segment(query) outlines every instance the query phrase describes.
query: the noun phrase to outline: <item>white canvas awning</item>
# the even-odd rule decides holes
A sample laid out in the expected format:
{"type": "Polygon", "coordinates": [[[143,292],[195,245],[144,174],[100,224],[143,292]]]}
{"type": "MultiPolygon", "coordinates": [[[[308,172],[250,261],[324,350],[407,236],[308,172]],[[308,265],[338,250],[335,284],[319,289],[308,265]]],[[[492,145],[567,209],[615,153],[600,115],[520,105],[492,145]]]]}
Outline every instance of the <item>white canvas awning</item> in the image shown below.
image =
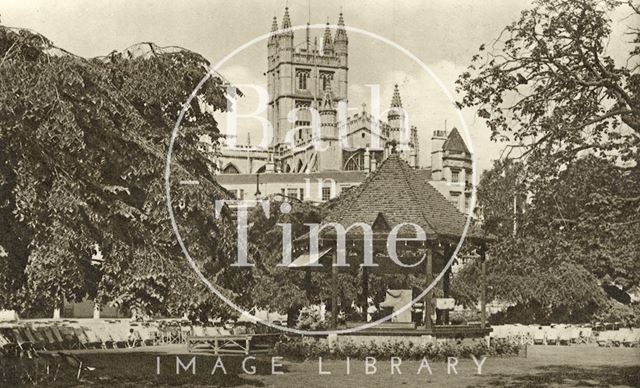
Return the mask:
{"type": "Polygon", "coordinates": [[[288,265],[288,268],[295,269],[303,269],[307,268],[312,269],[322,269],[322,265],[319,261],[328,254],[332,250],[330,248],[313,255],[306,253],[301,255],[288,265]]]}

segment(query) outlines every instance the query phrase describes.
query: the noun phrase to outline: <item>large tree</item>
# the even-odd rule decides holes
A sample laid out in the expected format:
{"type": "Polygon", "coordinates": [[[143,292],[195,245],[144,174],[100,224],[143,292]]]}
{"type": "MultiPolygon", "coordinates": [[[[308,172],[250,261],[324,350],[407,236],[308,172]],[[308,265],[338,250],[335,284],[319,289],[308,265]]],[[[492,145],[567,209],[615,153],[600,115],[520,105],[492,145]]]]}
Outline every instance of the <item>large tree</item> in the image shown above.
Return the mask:
{"type": "MultiPolygon", "coordinates": [[[[599,317],[606,317],[613,306],[629,305],[629,294],[640,286],[640,258],[639,254],[640,224],[637,218],[638,205],[632,201],[621,201],[620,198],[634,198],[640,196],[640,187],[637,172],[630,174],[617,168],[611,161],[590,155],[574,161],[546,186],[527,199],[519,190],[518,172],[522,171],[522,163],[509,161],[497,162],[493,168],[483,174],[478,191],[479,201],[483,206],[484,228],[497,239],[491,246],[488,264],[489,298],[515,304],[510,319],[525,321],[583,321],[599,317]],[[512,212],[516,195],[516,213],[512,212]]],[[[477,302],[479,268],[471,263],[455,276],[453,288],[465,302],[477,302]]]]}
{"type": "MultiPolygon", "coordinates": [[[[84,59],[57,47],[42,35],[26,30],[0,27],[0,199],[0,307],[26,311],[59,306],[63,300],[75,301],[88,296],[102,303],[110,302],[148,314],[168,314],[187,311],[198,313],[204,305],[213,310],[226,310],[204,288],[189,269],[173,234],[166,209],[163,178],[167,147],[171,132],[182,106],[206,72],[208,63],[202,56],[181,48],[161,48],[148,42],[100,58],[84,59]],[[101,267],[91,265],[91,260],[99,251],[104,260],[101,267]]],[[[234,257],[234,229],[228,215],[219,220],[212,218],[213,200],[229,197],[212,179],[210,161],[198,148],[198,137],[203,134],[218,139],[218,127],[209,110],[226,108],[223,78],[213,75],[201,88],[186,113],[172,160],[172,193],[177,220],[191,252],[205,273],[222,289],[234,295],[244,292],[223,263],[234,257]],[[185,179],[200,181],[198,187],[178,185],[185,179]]]]}
{"type": "Polygon", "coordinates": [[[460,106],[476,108],[491,130],[493,139],[521,143],[531,160],[538,160],[536,173],[541,174],[575,158],[582,151],[589,151],[608,156],[618,157],[623,161],[637,162],[640,136],[640,31],[637,27],[640,20],[640,7],[633,1],[623,2],[612,0],[537,0],[532,8],[523,11],[519,19],[506,27],[495,41],[482,45],[478,54],[474,55],[471,66],[458,79],[458,91],[463,94],[460,106]],[[625,58],[615,58],[608,51],[608,43],[611,37],[612,23],[610,16],[614,11],[627,12],[628,54],[625,58]]]}
{"type": "MultiPolygon", "coordinates": [[[[581,0],[538,0],[515,21],[506,27],[495,41],[482,45],[469,68],[458,80],[458,90],[462,95],[460,106],[475,108],[491,130],[493,140],[510,142],[521,150],[516,162],[503,160],[482,175],[478,193],[485,220],[485,228],[497,238],[490,248],[489,275],[491,279],[490,296],[516,304],[512,309],[523,320],[582,320],[602,314],[619,302],[628,302],[626,293],[639,285],[637,243],[640,239],[637,218],[640,207],[640,150],[640,30],[636,27],[640,18],[640,9],[635,1],[581,0]],[[622,14],[627,25],[628,51],[623,58],[609,53],[613,14],[622,14]]],[[[457,276],[458,289],[472,288],[459,296],[473,300],[477,267],[469,266],[457,276]]]]}

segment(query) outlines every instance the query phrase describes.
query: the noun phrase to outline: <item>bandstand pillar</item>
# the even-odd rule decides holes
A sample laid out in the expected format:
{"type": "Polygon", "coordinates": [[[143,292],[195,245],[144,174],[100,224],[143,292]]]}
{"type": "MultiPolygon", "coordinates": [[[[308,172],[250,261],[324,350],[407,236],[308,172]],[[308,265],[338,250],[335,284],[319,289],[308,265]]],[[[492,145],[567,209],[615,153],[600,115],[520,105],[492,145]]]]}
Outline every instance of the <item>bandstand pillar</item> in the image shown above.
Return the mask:
{"type": "Polygon", "coordinates": [[[363,293],[362,308],[363,310],[362,314],[362,318],[365,323],[368,322],[368,306],[369,284],[369,275],[367,267],[363,265],[362,270],[362,281],[363,293]]]}
{"type": "Polygon", "coordinates": [[[337,272],[338,268],[336,265],[336,251],[334,251],[332,256],[331,265],[331,286],[332,290],[331,295],[331,326],[333,330],[336,330],[338,325],[338,297],[337,276],[337,272]]]}
{"type": "MultiPolygon", "coordinates": [[[[450,280],[451,270],[450,268],[446,270],[442,279],[443,297],[444,298],[449,298],[450,296],[450,280]]],[[[442,313],[442,318],[443,324],[448,325],[449,323],[449,310],[443,310],[442,313]]]]}
{"type": "MultiPolygon", "coordinates": [[[[424,304],[424,324],[426,329],[433,329],[433,324],[431,319],[432,311],[432,307],[433,287],[427,293],[425,297],[424,304]]],[[[433,280],[433,251],[432,247],[428,247],[426,253],[426,278],[427,286],[428,288],[433,280]]]]}
{"type": "Polygon", "coordinates": [[[480,298],[481,320],[481,327],[484,328],[486,327],[486,267],[486,248],[483,247],[480,252],[481,268],[481,293],[480,298]]]}

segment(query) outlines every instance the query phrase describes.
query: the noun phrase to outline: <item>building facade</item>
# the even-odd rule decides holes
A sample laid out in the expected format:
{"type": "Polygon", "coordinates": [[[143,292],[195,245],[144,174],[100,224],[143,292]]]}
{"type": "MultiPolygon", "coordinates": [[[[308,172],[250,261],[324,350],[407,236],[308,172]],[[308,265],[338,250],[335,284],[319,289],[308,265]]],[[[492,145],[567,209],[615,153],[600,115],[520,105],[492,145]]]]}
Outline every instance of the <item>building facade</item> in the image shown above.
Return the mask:
{"type": "Polygon", "coordinates": [[[408,125],[398,85],[395,85],[391,102],[386,112],[386,121],[374,119],[363,103],[361,111],[350,116],[339,112],[348,102],[348,38],[342,13],[338,17],[337,29],[333,33],[328,24],[320,39],[312,39],[308,27],[302,39],[296,40],[287,7],[280,27],[274,16],[271,35],[267,44],[267,88],[269,95],[267,118],[273,129],[273,139],[268,149],[256,150],[249,144],[229,148],[223,143],[211,150],[217,166],[217,181],[240,199],[251,200],[257,197],[278,196],[309,201],[322,202],[339,195],[343,189],[360,184],[368,174],[393,152],[397,152],[410,166],[420,170],[421,176],[464,212],[468,209],[470,196],[471,156],[458,131],[437,130],[432,133],[431,168],[420,168],[417,127],[408,125]],[[313,123],[318,123],[319,130],[313,131],[313,123]]]}

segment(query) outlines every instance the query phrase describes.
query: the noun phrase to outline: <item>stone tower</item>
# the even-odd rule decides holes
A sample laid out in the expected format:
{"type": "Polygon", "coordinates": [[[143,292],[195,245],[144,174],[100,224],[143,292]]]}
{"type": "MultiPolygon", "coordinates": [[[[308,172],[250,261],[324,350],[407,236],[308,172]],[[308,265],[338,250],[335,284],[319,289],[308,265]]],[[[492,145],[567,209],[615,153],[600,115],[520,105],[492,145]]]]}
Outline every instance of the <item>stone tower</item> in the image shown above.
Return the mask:
{"type": "Polygon", "coordinates": [[[442,175],[447,182],[465,185],[470,183],[470,176],[472,169],[472,161],[471,154],[458,130],[454,127],[448,135],[446,140],[442,146],[442,175]]]}
{"type": "Polygon", "coordinates": [[[342,150],[339,138],[338,127],[337,127],[335,99],[330,88],[324,91],[324,95],[319,107],[319,112],[321,120],[321,134],[320,136],[322,151],[316,154],[316,165],[318,171],[338,170],[342,170],[342,150]]]}
{"type": "MultiPolygon", "coordinates": [[[[285,140],[287,133],[295,129],[299,139],[309,139],[310,131],[301,129],[311,125],[311,113],[303,109],[297,111],[296,121],[292,123],[288,119],[289,112],[297,108],[318,107],[325,95],[325,91],[330,90],[334,105],[341,100],[347,101],[348,71],[348,41],[342,14],[340,14],[337,31],[333,37],[328,24],[322,36],[322,44],[311,43],[308,30],[302,42],[296,44],[288,8],[285,9],[281,27],[278,30],[277,18],[273,19],[272,30],[273,34],[268,41],[268,54],[267,81],[269,94],[268,119],[273,127],[274,139],[272,145],[272,149],[276,158],[284,156],[288,149],[285,140]]],[[[318,164],[316,169],[321,168],[318,164]]]]}
{"type": "Polygon", "coordinates": [[[443,170],[443,156],[444,152],[443,147],[444,144],[447,139],[447,135],[446,130],[434,130],[432,135],[431,142],[431,158],[432,180],[439,181],[444,179],[443,170]]]}

